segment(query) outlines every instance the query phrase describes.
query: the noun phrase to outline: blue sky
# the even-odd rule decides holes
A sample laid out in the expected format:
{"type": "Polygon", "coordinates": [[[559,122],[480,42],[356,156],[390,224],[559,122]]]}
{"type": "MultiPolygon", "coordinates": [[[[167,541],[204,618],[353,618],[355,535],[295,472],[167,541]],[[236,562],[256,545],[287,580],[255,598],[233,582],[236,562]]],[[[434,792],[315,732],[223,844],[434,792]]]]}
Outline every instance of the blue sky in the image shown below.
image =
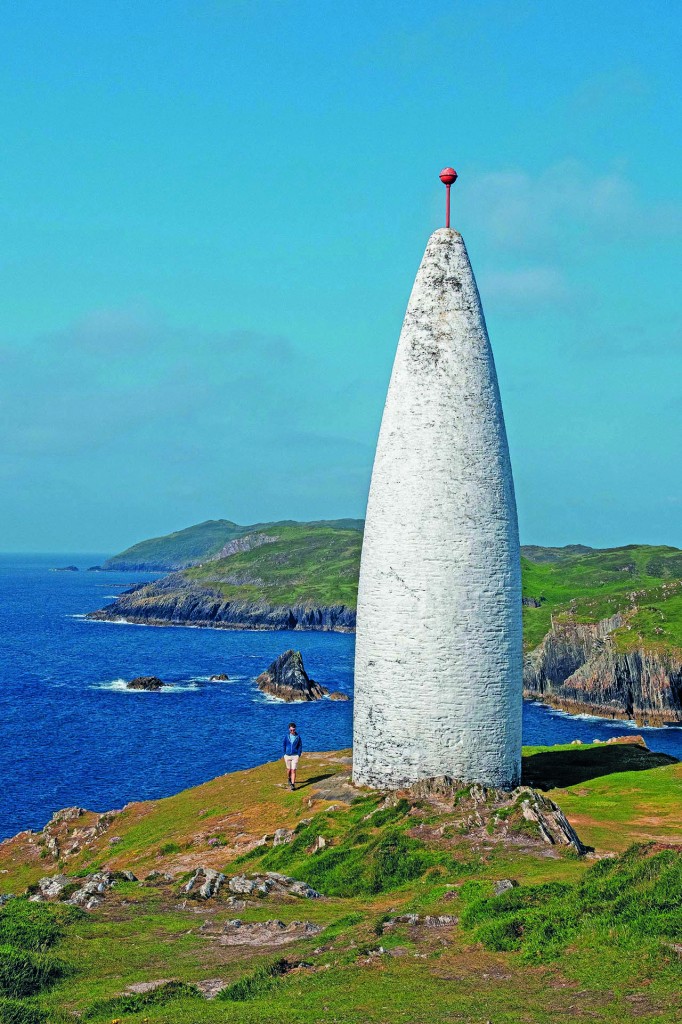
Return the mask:
{"type": "Polygon", "coordinates": [[[611,545],[634,542],[682,544],[680,242],[682,237],[680,15],[668,2],[344,2],[101,2],[43,3],[27,0],[0,13],[0,226],[0,412],[4,450],[0,466],[0,547],[5,550],[108,551],[212,517],[246,521],[363,516],[374,448],[390,369],[406,302],[428,235],[443,222],[443,191],[437,172],[451,162],[461,175],[453,190],[453,223],[463,231],[477,276],[498,366],[525,543],[611,545]]]}

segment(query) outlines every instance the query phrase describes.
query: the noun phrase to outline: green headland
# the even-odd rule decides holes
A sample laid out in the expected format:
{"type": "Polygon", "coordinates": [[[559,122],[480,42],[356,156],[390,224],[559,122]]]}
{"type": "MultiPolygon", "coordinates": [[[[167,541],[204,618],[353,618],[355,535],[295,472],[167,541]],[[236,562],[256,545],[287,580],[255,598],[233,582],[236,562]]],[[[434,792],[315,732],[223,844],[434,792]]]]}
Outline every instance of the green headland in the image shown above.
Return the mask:
{"type": "Polygon", "coordinates": [[[349,752],[308,754],[303,760],[298,791],[288,792],[278,762],[221,777],[167,799],[133,804],[105,816],[70,808],[38,833],[24,833],[0,845],[0,892],[18,894],[0,908],[0,1021],[23,1022],[85,1020],[126,1024],[200,1024],[211,1021],[371,1024],[464,1022],[468,1024],[547,1024],[558,1021],[674,1023],[682,1013],[682,765],[636,742],[525,749],[524,783],[559,806],[591,852],[579,856],[572,847],[546,842],[523,810],[533,791],[526,787],[500,803],[498,794],[469,787],[389,794],[354,789],[348,784],[349,752]],[[68,903],[96,871],[105,881],[90,910],[68,903]],[[24,894],[42,895],[56,875],[58,894],[30,903],[24,894]],[[198,885],[214,878],[203,896],[198,885]]]}

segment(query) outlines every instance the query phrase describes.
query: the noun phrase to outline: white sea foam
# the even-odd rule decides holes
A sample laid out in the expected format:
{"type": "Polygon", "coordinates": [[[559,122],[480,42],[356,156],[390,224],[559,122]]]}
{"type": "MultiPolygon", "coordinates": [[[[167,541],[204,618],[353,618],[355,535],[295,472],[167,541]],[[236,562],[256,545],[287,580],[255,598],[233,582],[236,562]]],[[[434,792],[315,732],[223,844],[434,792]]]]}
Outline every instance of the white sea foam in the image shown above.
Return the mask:
{"type": "Polygon", "coordinates": [[[286,703],[282,698],[276,697],[270,694],[267,694],[257,689],[252,698],[252,702],[257,703],[273,703],[281,705],[282,703],[286,703]]]}
{"type": "Polygon", "coordinates": [[[114,680],[93,684],[89,688],[94,689],[137,694],[154,693],[163,693],[186,692],[196,691],[200,689],[195,681],[171,683],[167,683],[160,689],[156,691],[152,691],[140,689],[129,689],[127,685],[129,681],[120,677],[114,680]]]}

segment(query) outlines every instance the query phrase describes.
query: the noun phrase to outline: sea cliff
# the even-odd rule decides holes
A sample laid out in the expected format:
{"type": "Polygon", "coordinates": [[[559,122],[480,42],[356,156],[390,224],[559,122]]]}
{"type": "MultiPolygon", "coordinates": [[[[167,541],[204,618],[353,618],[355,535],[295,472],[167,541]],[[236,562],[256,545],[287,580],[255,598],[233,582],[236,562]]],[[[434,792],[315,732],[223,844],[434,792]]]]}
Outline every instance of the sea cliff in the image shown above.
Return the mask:
{"type": "Polygon", "coordinates": [[[638,725],[656,725],[682,723],[682,652],[671,649],[656,650],[636,646],[629,650],[620,649],[614,633],[625,625],[624,616],[618,614],[596,623],[581,623],[573,621],[555,622],[540,645],[526,656],[524,662],[524,693],[526,697],[540,699],[558,708],[574,713],[588,713],[616,719],[634,720],[638,725]]]}
{"type": "Polygon", "coordinates": [[[253,601],[237,598],[226,598],[221,592],[189,579],[181,573],[173,573],[160,580],[133,588],[123,593],[112,603],[99,610],[89,613],[87,617],[94,620],[114,621],[123,620],[133,623],[162,626],[182,625],[231,629],[352,631],[355,627],[355,609],[343,604],[328,605],[307,601],[276,603],[262,599],[253,601]]]}

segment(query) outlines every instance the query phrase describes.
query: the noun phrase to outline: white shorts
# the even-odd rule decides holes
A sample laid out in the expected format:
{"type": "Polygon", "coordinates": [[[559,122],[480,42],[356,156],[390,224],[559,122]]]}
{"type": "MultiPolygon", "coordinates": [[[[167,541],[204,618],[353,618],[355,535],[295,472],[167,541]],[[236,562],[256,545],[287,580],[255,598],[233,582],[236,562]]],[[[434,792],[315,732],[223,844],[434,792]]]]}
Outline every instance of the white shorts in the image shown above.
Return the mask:
{"type": "Polygon", "coordinates": [[[285,764],[288,770],[296,770],[299,760],[299,755],[284,755],[285,764]]]}

